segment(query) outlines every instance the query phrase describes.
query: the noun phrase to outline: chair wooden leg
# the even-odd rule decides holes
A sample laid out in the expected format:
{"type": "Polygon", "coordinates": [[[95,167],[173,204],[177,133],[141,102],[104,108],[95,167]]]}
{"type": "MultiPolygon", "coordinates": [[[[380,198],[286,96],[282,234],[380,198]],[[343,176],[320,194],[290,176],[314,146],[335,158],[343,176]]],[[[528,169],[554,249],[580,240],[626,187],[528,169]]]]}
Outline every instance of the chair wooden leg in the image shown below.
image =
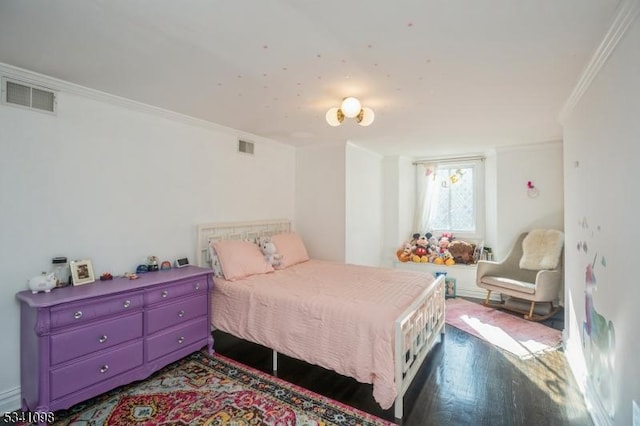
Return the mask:
{"type": "Polygon", "coordinates": [[[524,317],[527,319],[529,319],[533,318],[533,314],[535,305],[535,301],[532,301],[531,303],[529,312],[528,317],[524,317]]]}
{"type": "Polygon", "coordinates": [[[488,289],[487,294],[484,304],[486,305],[489,305],[490,297],[492,291],[490,290],[489,291],[488,289]]]}

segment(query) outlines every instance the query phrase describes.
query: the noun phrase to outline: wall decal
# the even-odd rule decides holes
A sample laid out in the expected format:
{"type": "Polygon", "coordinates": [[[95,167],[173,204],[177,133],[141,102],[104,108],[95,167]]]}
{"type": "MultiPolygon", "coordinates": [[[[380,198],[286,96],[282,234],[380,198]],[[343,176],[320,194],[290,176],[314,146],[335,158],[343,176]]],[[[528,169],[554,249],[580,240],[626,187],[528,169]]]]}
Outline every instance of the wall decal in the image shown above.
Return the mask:
{"type": "MultiPolygon", "coordinates": [[[[583,336],[582,341],[590,380],[609,416],[613,419],[615,412],[614,377],[615,361],[615,325],[597,310],[597,304],[598,282],[596,278],[595,270],[599,269],[605,278],[601,285],[605,285],[606,291],[616,291],[611,288],[614,283],[606,281],[606,258],[596,252],[592,260],[588,259],[585,268],[585,319],[583,323],[583,336]]],[[[595,236],[594,231],[589,232],[589,226],[585,217],[579,224],[591,237],[595,236]]],[[[581,248],[586,256],[588,252],[587,241],[578,241],[578,252],[581,248]]],[[[598,232],[601,226],[597,226],[598,232]]]]}

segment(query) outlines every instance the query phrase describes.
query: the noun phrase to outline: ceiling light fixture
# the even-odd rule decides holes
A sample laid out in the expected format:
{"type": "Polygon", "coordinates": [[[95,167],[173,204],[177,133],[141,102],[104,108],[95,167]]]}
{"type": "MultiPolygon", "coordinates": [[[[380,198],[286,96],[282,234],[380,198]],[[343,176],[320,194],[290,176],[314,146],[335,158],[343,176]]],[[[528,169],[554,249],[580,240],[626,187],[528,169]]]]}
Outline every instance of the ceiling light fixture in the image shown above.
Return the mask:
{"type": "Polygon", "coordinates": [[[325,117],[328,124],[332,126],[338,126],[343,122],[345,117],[351,118],[355,118],[358,124],[362,126],[368,126],[373,123],[375,116],[374,111],[367,107],[362,107],[361,103],[356,97],[348,97],[343,99],[340,108],[332,108],[328,110],[325,117]]]}

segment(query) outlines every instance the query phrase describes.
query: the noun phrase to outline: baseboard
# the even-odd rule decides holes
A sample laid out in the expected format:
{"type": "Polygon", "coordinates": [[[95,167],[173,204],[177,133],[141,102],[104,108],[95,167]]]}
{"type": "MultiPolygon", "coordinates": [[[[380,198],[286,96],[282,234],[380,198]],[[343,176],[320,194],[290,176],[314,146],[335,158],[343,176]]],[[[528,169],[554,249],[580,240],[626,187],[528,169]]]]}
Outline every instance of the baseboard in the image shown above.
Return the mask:
{"type": "Polygon", "coordinates": [[[595,425],[602,426],[613,426],[613,420],[609,416],[603,404],[602,403],[598,394],[590,379],[587,379],[587,383],[585,395],[585,403],[595,425]]]}
{"type": "Polygon", "coordinates": [[[609,426],[613,425],[613,421],[609,416],[596,391],[590,378],[588,369],[586,364],[580,338],[575,337],[570,339],[567,327],[563,331],[563,347],[568,364],[580,391],[583,395],[586,407],[594,424],[598,426],[609,426]]]}
{"type": "Polygon", "coordinates": [[[14,411],[20,409],[21,405],[20,397],[21,391],[20,387],[15,387],[15,388],[7,390],[0,392],[0,412],[5,412],[14,411]]]}

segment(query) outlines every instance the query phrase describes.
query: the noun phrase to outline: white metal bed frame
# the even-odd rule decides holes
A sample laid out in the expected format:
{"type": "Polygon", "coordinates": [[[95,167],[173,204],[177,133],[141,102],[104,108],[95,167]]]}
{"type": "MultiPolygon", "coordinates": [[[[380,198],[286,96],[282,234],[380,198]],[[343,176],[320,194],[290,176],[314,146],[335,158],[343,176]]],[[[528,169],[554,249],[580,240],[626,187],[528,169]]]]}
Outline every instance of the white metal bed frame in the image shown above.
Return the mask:
{"type": "MultiPolygon", "coordinates": [[[[395,341],[394,347],[395,381],[398,393],[394,406],[394,417],[400,420],[403,416],[403,399],[404,395],[431,348],[437,343],[439,333],[444,339],[445,299],[445,289],[444,276],[440,276],[425,289],[421,294],[395,321],[394,327],[395,341]]],[[[232,239],[253,240],[257,237],[264,236],[271,236],[279,233],[292,231],[291,222],[287,220],[272,220],[268,221],[226,223],[210,223],[197,225],[197,241],[196,254],[198,266],[207,267],[212,266],[208,247],[212,242],[232,239]]],[[[277,352],[273,349],[273,370],[277,372],[277,352]]]]}

